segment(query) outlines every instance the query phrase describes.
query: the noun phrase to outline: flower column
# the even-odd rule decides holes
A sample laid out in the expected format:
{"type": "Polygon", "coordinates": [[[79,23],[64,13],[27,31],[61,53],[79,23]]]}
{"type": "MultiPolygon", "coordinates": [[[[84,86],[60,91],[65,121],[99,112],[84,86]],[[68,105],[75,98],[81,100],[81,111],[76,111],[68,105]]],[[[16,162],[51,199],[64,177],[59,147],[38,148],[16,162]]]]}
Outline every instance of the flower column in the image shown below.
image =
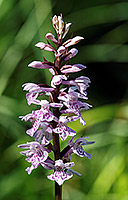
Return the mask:
{"type": "Polygon", "coordinates": [[[69,74],[71,73],[78,72],[86,68],[83,64],[78,64],[70,65],[70,59],[75,56],[79,51],[75,48],[68,49],[72,46],[76,44],[83,39],[83,37],[77,36],[68,40],[64,43],[63,40],[68,31],[70,27],[71,23],[63,23],[62,15],[57,17],[56,14],[52,19],[53,27],[55,28],[57,35],[57,40],[51,32],[46,34],[47,44],[40,42],[35,45],[37,47],[44,50],[53,52],[55,56],[54,63],[47,61],[45,57],[43,62],[37,61],[31,62],[28,66],[33,68],[44,69],[44,68],[48,69],[52,75],[51,86],[44,84],[27,83],[22,86],[24,90],[29,91],[26,95],[28,105],[35,104],[40,106],[40,109],[33,111],[25,116],[19,116],[23,120],[32,122],[32,127],[25,132],[34,139],[35,137],[35,141],[24,144],[19,145],[18,147],[29,150],[22,151],[21,154],[27,156],[27,161],[32,164],[30,168],[29,166],[26,170],[29,174],[40,165],[49,170],[54,170],[53,174],[47,176],[48,179],[55,181],[55,200],[62,200],[62,185],[64,181],[69,179],[75,174],[79,176],[81,175],[70,168],[74,166],[74,162],[70,162],[71,158],[71,154],[75,153],[77,155],[81,157],[86,157],[89,159],[91,158],[91,154],[85,152],[82,146],[94,143],[95,142],[88,142],[84,137],[77,139],[74,143],[76,132],[67,126],[67,123],[74,121],[79,119],[81,124],[85,126],[85,122],[82,117],[81,110],[85,109],[86,110],[92,106],[78,99],[87,100],[87,94],[86,90],[89,85],[90,81],[89,77],[81,76],[75,79],[71,78],[69,74]],[[68,136],[72,137],[68,142],[66,147],[60,152],[60,145],[59,140],[64,141],[68,136]],[[50,102],[46,100],[41,100],[37,99],[41,95],[45,94],[49,96],[50,102]],[[53,150],[54,154],[54,160],[50,159],[50,154],[53,150]]]}

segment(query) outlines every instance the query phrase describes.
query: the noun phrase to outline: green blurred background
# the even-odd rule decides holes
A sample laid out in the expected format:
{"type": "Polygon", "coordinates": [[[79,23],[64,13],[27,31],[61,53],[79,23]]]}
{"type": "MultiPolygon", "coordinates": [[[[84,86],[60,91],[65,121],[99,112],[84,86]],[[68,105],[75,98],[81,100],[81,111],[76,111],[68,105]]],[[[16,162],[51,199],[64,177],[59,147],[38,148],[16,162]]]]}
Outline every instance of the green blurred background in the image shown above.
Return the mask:
{"type": "Polygon", "coordinates": [[[70,37],[73,31],[74,36],[81,35],[86,39],[75,46],[79,49],[79,54],[70,62],[75,63],[81,63],[86,65],[87,69],[76,75],[86,75],[92,80],[91,87],[88,89],[89,103],[93,105],[92,109],[83,113],[83,116],[88,124],[84,127],[78,122],[69,125],[77,131],[78,137],[83,136],[89,136],[89,140],[96,140],[95,144],[86,147],[85,150],[93,155],[92,159],[80,158],[74,155],[72,160],[77,163],[73,169],[82,173],[82,177],[73,176],[74,178],[64,183],[63,190],[63,199],[66,200],[128,200],[128,194],[128,99],[128,36],[128,1],[110,0],[66,0],[62,1],[56,0],[0,0],[0,83],[0,148],[1,152],[0,157],[0,199],[5,200],[36,200],[40,199],[47,200],[54,198],[54,183],[45,177],[52,172],[47,171],[40,166],[29,175],[23,170],[29,165],[20,154],[17,145],[31,140],[31,138],[25,134],[25,130],[31,126],[30,123],[21,122],[17,116],[24,115],[36,108],[33,106],[27,106],[25,98],[25,92],[22,91],[22,84],[28,82],[34,82],[36,83],[45,82],[49,83],[51,75],[47,70],[42,70],[32,69],[27,67],[28,63],[34,60],[41,60],[43,53],[49,61],[53,59],[52,53],[43,52],[33,46],[39,41],[45,42],[45,34],[50,30],[54,33],[51,22],[51,17],[55,14],[63,13],[64,20],[72,23],[70,31],[66,38],[70,37]]]}

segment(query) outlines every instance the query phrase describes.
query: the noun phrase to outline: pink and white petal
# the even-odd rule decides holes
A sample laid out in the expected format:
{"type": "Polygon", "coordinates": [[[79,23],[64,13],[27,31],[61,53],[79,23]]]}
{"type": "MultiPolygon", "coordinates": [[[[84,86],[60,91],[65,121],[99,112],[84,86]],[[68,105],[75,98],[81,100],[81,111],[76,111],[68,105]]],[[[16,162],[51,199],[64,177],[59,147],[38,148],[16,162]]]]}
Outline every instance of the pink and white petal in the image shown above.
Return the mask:
{"type": "Polygon", "coordinates": [[[45,113],[44,113],[42,118],[41,121],[51,122],[54,118],[54,116],[50,111],[45,113]]]}
{"type": "Polygon", "coordinates": [[[32,165],[31,167],[28,167],[24,170],[27,171],[28,174],[30,175],[33,169],[34,169],[36,168],[32,165]]]}
{"type": "Polygon", "coordinates": [[[63,104],[59,103],[50,103],[50,106],[53,107],[63,107],[63,104]]]}
{"type": "Polygon", "coordinates": [[[48,178],[48,179],[56,181],[58,184],[58,185],[62,185],[64,181],[69,179],[74,175],[63,172],[59,172],[55,171],[54,173],[46,177],[48,178]]]}
{"type": "Polygon", "coordinates": [[[59,133],[61,140],[64,141],[68,136],[68,132],[64,131],[61,133],[59,133]]]}
{"type": "Polygon", "coordinates": [[[73,136],[76,135],[76,132],[70,128],[68,126],[66,131],[65,131],[69,136],[73,136]]]}
{"type": "Polygon", "coordinates": [[[86,68],[87,67],[81,64],[75,64],[73,65],[65,65],[60,69],[62,73],[71,73],[78,72],[86,68]]]}
{"type": "Polygon", "coordinates": [[[39,119],[38,121],[37,119],[34,123],[32,128],[27,130],[26,133],[32,137],[33,137],[33,135],[35,132],[35,130],[36,132],[39,127],[40,123],[39,119]]]}
{"type": "Polygon", "coordinates": [[[41,157],[38,157],[39,160],[41,164],[41,162],[44,162],[48,158],[48,152],[50,152],[50,150],[47,149],[45,150],[45,149],[43,149],[43,155],[41,157]],[[47,150],[47,151],[46,151],[47,150]]]}
{"type": "Polygon", "coordinates": [[[61,127],[57,127],[53,129],[54,132],[59,134],[63,132],[63,129],[61,127]]]}
{"type": "Polygon", "coordinates": [[[31,83],[26,83],[22,85],[24,91],[25,90],[31,92],[31,89],[34,90],[38,88],[40,88],[37,84],[31,83]]]}
{"type": "Polygon", "coordinates": [[[86,124],[86,123],[82,117],[82,115],[79,116],[80,120],[80,122],[84,127],[86,124]]]}
{"type": "Polygon", "coordinates": [[[72,116],[67,118],[67,123],[75,121],[79,119],[79,117],[77,116],[72,116]]]}
{"type": "Polygon", "coordinates": [[[68,180],[74,176],[72,174],[64,173],[66,172],[61,172],[62,174],[58,181],[58,184],[61,185],[62,185],[65,180],[68,180]]]}
{"type": "Polygon", "coordinates": [[[55,73],[54,69],[50,68],[49,67],[49,72],[53,75],[55,75],[55,73]]]}
{"type": "Polygon", "coordinates": [[[67,23],[66,25],[65,23],[65,29],[62,39],[66,36],[67,32],[68,32],[71,25],[71,23],[67,23]]]}
{"type": "Polygon", "coordinates": [[[30,148],[30,143],[26,142],[28,143],[24,144],[18,145],[19,148],[26,149],[30,148]]]}
{"type": "Polygon", "coordinates": [[[58,54],[56,55],[59,56],[64,53],[66,52],[66,48],[64,46],[60,46],[57,51],[58,54]]]}
{"type": "MultiPolygon", "coordinates": [[[[78,93],[78,98],[81,98],[87,100],[89,98],[84,95],[79,93],[78,93]]],[[[85,92],[85,94],[86,94],[86,93],[85,92]]]]}
{"type": "Polygon", "coordinates": [[[40,69],[48,69],[52,67],[52,66],[46,63],[43,63],[39,61],[34,61],[32,62],[27,66],[40,69]]]}
{"type": "Polygon", "coordinates": [[[69,41],[68,42],[66,41],[63,45],[67,48],[70,46],[74,45],[81,41],[83,38],[84,40],[84,38],[80,36],[77,36],[73,38],[69,41]]]}
{"type": "Polygon", "coordinates": [[[38,61],[34,61],[32,62],[28,65],[29,67],[38,68],[42,68],[43,67],[42,62],[38,61]]]}
{"type": "Polygon", "coordinates": [[[68,54],[65,58],[64,60],[66,61],[70,59],[75,56],[78,52],[78,50],[76,48],[72,48],[68,53],[68,54]]]}
{"type": "Polygon", "coordinates": [[[55,43],[59,42],[55,39],[55,36],[51,33],[47,33],[45,37],[49,40],[50,40],[55,43]]]}
{"type": "Polygon", "coordinates": [[[31,119],[35,118],[36,117],[32,114],[28,114],[24,116],[19,116],[20,119],[25,121],[25,122],[31,119]]]}
{"type": "Polygon", "coordinates": [[[75,165],[74,162],[67,162],[69,163],[65,163],[65,165],[66,169],[70,168],[75,165]]]}
{"type": "Polygon", "coordinates": [[[37,99],[33,100],[28,100],[28,105],[31,105],[32,103],[36,105],[40,105],[40,100],[35,100],[37,99]]]}
{"type": "Polygon", "coordinates": [[[35,46],[41,49],[48,51],[54,51],[54,49],[51,45],[43,43],[44,42],[40,42],[35,45],[35,46]]]}
{"type": "Polygon", "coordinates": [[[37,154],[32,154],[34,155],[25,159],[27,162],[32,163],[32,165],[35,167],[33,168],[37,168],[39,166],[40,162],[39,157],[38,158],[37,154]]]}
{"type": "Polygon", "coordinates": [[[20,152],[20,154],[28,157],[28,156],[32,156],[33,154],[33,152],[29,150],[24,151],[20,152]]]}

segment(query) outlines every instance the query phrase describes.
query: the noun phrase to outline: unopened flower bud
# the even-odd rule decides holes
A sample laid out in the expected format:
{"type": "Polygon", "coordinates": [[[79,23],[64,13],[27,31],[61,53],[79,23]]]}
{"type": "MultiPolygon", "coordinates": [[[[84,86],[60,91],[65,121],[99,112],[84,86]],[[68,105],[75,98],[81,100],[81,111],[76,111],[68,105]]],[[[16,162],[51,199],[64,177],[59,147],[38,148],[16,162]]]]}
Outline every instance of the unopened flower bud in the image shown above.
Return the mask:
{"type": "Polygon", "coordinates": [[[46,39],[50,40],[55,43],[57,43],[57,40],[56,40],[54,35],[51,33],[47,33],[45,37],[46,37],[46,39]]]}

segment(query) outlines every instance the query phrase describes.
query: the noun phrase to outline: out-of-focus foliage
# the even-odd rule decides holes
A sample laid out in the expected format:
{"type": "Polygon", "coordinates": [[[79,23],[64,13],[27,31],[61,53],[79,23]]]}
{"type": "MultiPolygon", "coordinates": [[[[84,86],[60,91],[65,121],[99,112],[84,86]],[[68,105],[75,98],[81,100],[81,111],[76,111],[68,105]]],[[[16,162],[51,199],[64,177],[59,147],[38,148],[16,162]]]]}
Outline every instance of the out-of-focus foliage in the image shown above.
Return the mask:
{"type": "MultiPolygon", "coordinates": [[[[91,87],[88,90],[89,100],[87,101],[95,107],[90,110],[82,113],[87,124],[84,128],[78,121],[70,125],[78,132],[78,136],[88,136],[91,141],[95,139],[96,143],[85,148],[87,152],[90,152],[93,156],[91,160],[84,158],[80,158],[74,155],[73,159],[76,163],[73,169],[83,174],[82,177],[77,177],[65,182],[63,189],[63,195],[65,200],[71,199],[84,200],[128,200],[128,106],[127,94],[128,82],[128,6],[128,2],[123,0],[122,1],[112,0],[80,0],[67,0],[63,1],[55,0],[8,0],[0,0],[0,97],[0,147],[1,151],[0,158],[0,199],[5,200],[22,200],[53,199],[53,182],[46,178],[49,172],[40,167],[29,176],[24,170],[29,164],[20,155],[17,145],[31,140],[31,138],[25,134],[25,131],[30,124],[21,122],[18,118],[19,115],[23,115],[30,112],[35,106],[27,106],[25,98],[25,92],[22,91],[21,85],[26,82],[37,82],[35,83],[45,82],[49,83],[51,75],[47,70],[40,70],[28,68],[27,65],[33,60],[42,60],[42,53],[33,45],[40,41],[46,41],[44,36],[49,30],[53,31],[50,19],[53,15],[63,13],[64,19],[68,22],[72,22],[71,30],[68,36],[72,33],[83,36],[86,39],[78,45],[79,53],[71,62],[74,63],[81,63],[87,65],[87,70],[81,73],[90,77],[92,81],[91,87]]],[[[42,52],[49,60],[53,59],[51,53],[42,52]]]]}

